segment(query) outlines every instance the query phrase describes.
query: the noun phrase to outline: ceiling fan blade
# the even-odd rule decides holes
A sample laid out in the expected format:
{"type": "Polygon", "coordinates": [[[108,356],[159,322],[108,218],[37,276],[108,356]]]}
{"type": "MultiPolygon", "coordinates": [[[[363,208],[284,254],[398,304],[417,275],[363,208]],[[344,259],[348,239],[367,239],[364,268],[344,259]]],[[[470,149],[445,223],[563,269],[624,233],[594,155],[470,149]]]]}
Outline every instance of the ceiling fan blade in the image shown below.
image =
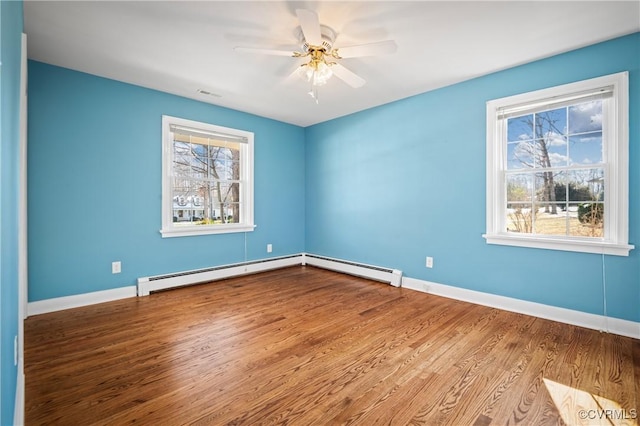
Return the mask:
{"type": "Polygon", "coordinates": [[[307,43],[314,46],[322,46],[322,38],[320,25],[318,15],[312,11],[304,9],[297,9],[296,12],[304,37],[307,43]]]}
{"type": "Polygon", "coordinates": [[[397,44],[392,40],[387,40],[385,41],[377,42],[366,44],[344,47],[335,50],[340,58],[350,58],[359,57],[380,55],[394,53],[397,49],[397,44]]]}
{"type": "Polygon", "coordinates": [[[349,85],[355,88],[362,87],[366,82],[365,80],[354,73],[340,64],[336,63],[331,65],[331,69],[334,75],[335,75],[349,85]]]}
{"type": "Polygon", "coordinates": [[[270,55],[283,56],[293,57],[296,55],[291,51],[280,50],[272,49],[252,48],[244,47],[235,47],[233,51],[244,53],[254,53],[270,55]]]}

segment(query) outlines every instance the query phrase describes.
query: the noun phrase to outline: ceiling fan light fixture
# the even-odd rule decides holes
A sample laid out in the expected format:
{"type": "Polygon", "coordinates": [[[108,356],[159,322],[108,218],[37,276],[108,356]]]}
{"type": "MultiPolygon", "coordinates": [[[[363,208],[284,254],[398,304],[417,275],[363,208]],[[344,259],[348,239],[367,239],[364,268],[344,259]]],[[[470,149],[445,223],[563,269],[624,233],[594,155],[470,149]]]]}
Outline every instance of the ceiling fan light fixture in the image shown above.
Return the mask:
{"type": "Polygon", "coordinates": [[[313,86],[321,86],[327,83],[327,82],[333,75],[331,68],[332,63],[327,63],[322,50],[318,50],[312,52],[310,61],[308,63],[301,65],[298,71],[299,75],[313,86]]]}
{"type": "Polygon", "coordinates": [[[300,66],[298,70],[300,77],[309,82],[311,87],[308,93],[315,101],[317,103],[319,102],[318,97],[318,87],[326,84],[333,74],[331,67],[334,63],[327,63],[323,51],[313,51],[311,60],[307,63],[300,66]]]}
{"type": "Polygon", "coordinates": [[[306,80],[314,86],[321,86],[326,84],[333,74],[333,73],[329,65],[325,62],[321,62],[319,63],[310,63],[305,66],[306,70],[305,75],[306,80]]]}

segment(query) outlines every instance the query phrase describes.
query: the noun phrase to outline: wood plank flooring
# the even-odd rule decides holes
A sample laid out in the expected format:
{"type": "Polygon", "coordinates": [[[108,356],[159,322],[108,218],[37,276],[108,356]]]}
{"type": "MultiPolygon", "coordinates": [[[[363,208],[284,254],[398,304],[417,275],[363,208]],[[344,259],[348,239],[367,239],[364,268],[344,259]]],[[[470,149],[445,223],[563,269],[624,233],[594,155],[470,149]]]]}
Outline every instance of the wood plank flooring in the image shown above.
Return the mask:
{"type": "Polygon", "coordinates": [[[499,425],[616,424],[637,425],[640,406],[640,341],[412,291],[307,266],[299,266],[92,306],[30,317],[25,324],[26,425],[100,425],[141,424],[158,425],[245,425],[268,424],[307,425],[499,425]]]}

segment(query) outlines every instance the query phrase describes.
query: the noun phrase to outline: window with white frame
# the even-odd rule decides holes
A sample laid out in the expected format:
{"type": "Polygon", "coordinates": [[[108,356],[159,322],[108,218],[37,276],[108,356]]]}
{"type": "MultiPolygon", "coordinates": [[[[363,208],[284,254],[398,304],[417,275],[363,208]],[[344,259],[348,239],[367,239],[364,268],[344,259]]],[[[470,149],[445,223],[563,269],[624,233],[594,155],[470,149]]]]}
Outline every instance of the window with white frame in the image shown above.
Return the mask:
{"type": "Polygon", "coordinates": [[[619,255],[626,255],[634,247],[628,244],[628,74],[624,72],[487,102],[487,229],[485,236],[487,243],[561,250],[619,255]]]}
{"type": "Polygon", "coordinates": [[[162,116],[163,147],[163,161],[162,236],[167,237],[252,231],[254,227],[253,218],[253,133],[169,116],[162,116]]]}

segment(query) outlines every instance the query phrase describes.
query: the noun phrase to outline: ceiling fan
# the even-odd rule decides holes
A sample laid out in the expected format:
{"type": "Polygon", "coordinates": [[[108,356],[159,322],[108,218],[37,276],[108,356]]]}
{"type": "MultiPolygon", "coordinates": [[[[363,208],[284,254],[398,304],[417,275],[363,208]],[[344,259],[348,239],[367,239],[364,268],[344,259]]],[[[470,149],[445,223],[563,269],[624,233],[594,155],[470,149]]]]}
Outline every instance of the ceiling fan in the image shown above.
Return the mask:
{"type": "Polygon", "coordinates": [[[393,53],[397,48],[395,41],[390,40],[338,48],[333,47],[336,35],[335,31],[328,26],[320,24],[318,16],[315,12],[304,9],[297,9],[296,12],[300,25],[298,29],[298,36],[301,47],[300,51],[293,51],[243,47],[234,47],[236,52],[256,53],[280,56],[287,56],[297,58],[309,58],[309,60],[298,67],[295,72],[311,84],[310,94],[318,104],[318,96],[317,87],[325,84],[334,75],[352,87],[357,88],[365,85],[365,80],[336,61],[345,58],[351,58],[393,53]]]}

